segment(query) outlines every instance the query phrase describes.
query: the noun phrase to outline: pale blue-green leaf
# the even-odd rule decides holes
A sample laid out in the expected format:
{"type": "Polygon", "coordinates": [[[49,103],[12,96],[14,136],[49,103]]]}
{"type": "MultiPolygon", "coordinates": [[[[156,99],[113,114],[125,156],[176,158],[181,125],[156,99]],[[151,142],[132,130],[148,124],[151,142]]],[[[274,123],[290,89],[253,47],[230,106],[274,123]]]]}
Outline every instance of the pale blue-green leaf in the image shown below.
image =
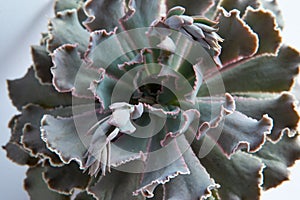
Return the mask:
{"type": "Polygon", "coordinates": [[[145,163],[145,173],[143,174],[141,184],[138,190],[135,192],[136,194],[141,193],[144,197],[150,198],[154,196],[153,192],[156,187],[160,184],[164,184],[175,178],[175,179],[179,176],[186,174],[190,174],[190,170],[189,170],[185,161],[182,155],[179,145],[175,139],[162,149],[158,141],[153,141],[153,138],[150,147],[150,152],[153,154],[148,154],[145,163]],[[159,154],[155,153],[156,149],[161,152],[159,154]],[[157,159],[158,154],[160,159],[157,159]],[[161,163],[166,163],[162,166],[161,163]],[[155,168],[158,167],[158,169],[155,168]]]}
{"type": "Polygon", "coordinates": [[[207,85],[212,88],[216,88],[219,87],[219,82],[223,81],[226,91],[231,93],[238,92],[276,92],[289,91],[294,82],[294,78],[299,74],[300,55],[299,52],[292,48],[286,46],[282,46],[279,51],[278,56],[270,55],[264,55],[258,56],[248,60],[238,63],[234,63],[223,68],[222,68],[220,72],[222,76],[221,77],[213,76],[207,79],[205,84],[203,84],[198,95],[203,96],[207,96],[208,92],[207,85]]]}
{"type": "Polygon", "coordinates": [[[51,58],[48,52],[47,51],[45,46],[41,46],[35,45],[33,46],[31,46],[31,51],[33,63],[33,65],[35,72],[36,76],[42,84],[51,84],[52,82],[52,75],[50,71],[50,68],[53,66],[51,58]]]}
{"type": "MultiPolygon", "coordinates": [[[[40,120],[44,114],[50,114],[57,116],[57,115],[62,116],[70,116],[72,113],[72,109],[71,107],[51,109],[45,109],[37,105],[28,104],[28,105],[23,107],[21,115],[14,119],[10,125],[12,129],[12,135],[10,141],[18,143],[22,143],[23,147],[29,152],[31,156],[46,158],[50,161],[52,165],[61,165],[61,162],[57,155],[49,150],[41,139],[41,134],[39,129],[40,127],[40,120]]],[[[78,108],[78,106],[75,107],[78,108]]]]}
{"type": "Polygon", "coordinates": [[[246,10],[249,6],[256,9],[257,8],[259,7],[259,0],[226,0],[222,0],[219,6],[220,6],[227,10],[228,11],[232,11],[230,10],[236,9],[240,11],[240,16],[243,16],[246,11],[246,10]]]}
{"type": "Polygon", "coordinates": [[[145,200],[145,198],[140,195],[137,197],[133,196],[133,193],[137,188],[139,184],[141,175],[138,173],[129,173],[116,170],[111,170],[113,171],[109,174],[105,176],[101,176],[98,182],[94,185],[89,187],[88,192],[92,193],[94,197],[98,199],[105,200],[120,199],[141,200],[145,200]]]}
{"type": "Polygon", "coordinates": [[[258,10],[255,10],[250,8],[249,10],[248,8],[243,19],[252,29],[255,33],[257,33],[259,40],[259,47],[257,53],[257,54],[270,53],[276,53],[279,47],[280,47],[281,41],[282,40],[280,31],[277,26],[275,18],[271,12],[262,9],[258,10]]]}
{"type": "Polygon", "coordinates": [[[162,6],[163,6],[163,1],[161,0],[129,0],[128,5],[127,3],[128,10],[125,15],[120,21],[123,26],[126,30],[129,30],[134,28],[149,27],[153,21],[160,18],[163,13],[161,12],[164,10],[162,6]]]}
{"type": "Polygon", "coordinates": [[[53,167],[47,164],[44,165],[45,170],[43,173],[43,177],[45,181],[50,189],[63,194],[70,195],[74,192],[75,188],[78,189],[85,190],[88,185],[90,180],[90,176],[80,170],[78,165],[74,161],[69,164],[61,167],[53,167]]]}
{"type": "Polygon", "coordinates": [[[55,0],[54,9],[55,13],[57,13],[65,10],[74,9],[78,9],[82,7],[84,3],[85,0],[55,0]]]}
{"type": "Polygon", "coordinates": [[[245,114],[250,117],[257,119],[260,119],[262,115],[267,114],[273,119],[274,125],[272,129],[272,133],[268,136],[272,141],[276,141],[280,139],[283,134],[292,135],[297,130],[299,118],[299,114],[296,107],[295,99],[293,95],[289,93],[283,93],[272,98],[261,99],[250,97],[237,97],[235,98],[237,110],[245,114]]]}
{"type": "Polygon", "coordinates": [[[185,13],[185,8],[180,6],[170,6],[171,2],[171,1],[166,2],[168,3],[169,10],[168,10],[167,14],[167,18],[168,18],[174,15],[181,15],[185,13]]]}
{"type": "Polygon", "coordinates": [[[263,188],[267,190],[267,189],[278,186],[284,181],[289,180],[290,171],[289,171],[288,167],[290,167],[294,164],[296,160],[300,159],[300,141],[298,135],[292,138],[287,136],[283,136],[279,142],[275,144],[271,142],[267,142],[262,148],[259,152],[255,153],[254,155],[261,159],[266,166],[263,172],[264,178],[263,188]]]}
{"type": "Polygon", "coordinates": [[[121,18],[125,15],[125,0],[88,0],[85,5],[84,9],[88,16],[88,17],[84,23],[85,26],[91,31],[99,30],[104,29],[108,31],[112,31],[116,27],[120,27],[119,20],[121,18]]]}
{"type": "Polygon", "coordinates": [[[225,40],[222,44],[222,49],[221,53],[220,58],[223,64],[224,65],[241,60],[241,59],[249,57],[256,53],[258,46],[258,37],[253,31],[240,17],[240,12],[236,10],[233,10],[228,13],[223,8],[218,16],[217,21],[219,21],[218,25],[219,29],[218,34],[225,40]]]}
{"type": "Polygon", "coordinates": [[[41,165],[41,164],[34,167],[29,168],[26,174],[27,176],[25,180],[24,181],[24,187],[27,192],[29,195],[31,200],[38,200],[42,199],[49,200],[70,200],[70,196],[65,195],[57,193],[49,189],[48,186],[43,179],[42,174],[44,171],[44,169],[41,165]]]}
{"type": "Polygon", "coordinates": [[[53,52],[55,49],[64,44],[78,44],[78,49],[81,54],[82,55],[86,50],[88,46],[89,37],[89,33],[82,27],[80,23],[77,15],[77,11],[74,9],[72,10],[67,10],[57,13],[56,17],[50,20],[49,25],[49,34],[50,34],[49,38],[47,42],[47,47],[50,52],[53,52]]]}
{"type": "Polygon", "coordinates": [[[175,6],[181,6],[185,8],[186,9],[186,13],[184,14],[191,15],[204,15],[208,10],[214,3],[214,0],[203,0],[205,1],[193,0],[188,1],[182,0],[167,0],[167,8],[170,9],[175,6]]]}
{"type": "Polygon", "coordinates": [[[67,44],[62,46],[55,50],[52,56],[53,61],[54,65],[51,69],[53,76],[53,83],[56,89],[60,92],[71,92],[74,96],[90,98],[94,97],[93,93],[89,89],[90,85],[94,80],[98,79],[99,75],[96,70],[90,68],[88,64],[80,58],[79,52],[78,45],[67,44]]]}
{"type": "MultiPolygon", "coordinates": [[[[108,109],[109,105],[112,103],[113,103],[111,98],[115,85],[117,82],[118,81],[110,77],[104,72],[103,72],[98,80],[93,81],[90,86],[90,89],[94,95],[94,96],[98,98],[104,109],[108,109]]],[[[125,99],[124,101],[126,101],[125,99]]]]}
{"type": "Polygon", "coordinates": [[[51,108],[55,107],[60,106],[72,105],[72,97],[69,93],[61,94],[57,92],[53,86],[47,85],[41,85],[39,81],[36,79],[34,70],[31,66],[28,70],[26,75],[22,78],[14,80],[8,80],[7,83],[10,97],[15,107],[19,110],[24,106],[31,103],[39,105],[45,108],[51,108]]]}
{"type": "Polygon", "coordinates": [[[81,168],[83,165],[85,158],[84,156],[89,146],[91,138],[87,135],[88,131],[97,121],[97,117],[91,113],[84,113],[84,114],[69,118],[54,117],[50,115],[46,115],[42,118],[41,123],[42,138],[46,143],[48,148],[56,153],[65,164],[69,163],[72,161],[77,161],[81,168]]]}
{"type": "Polygon", "coordinates": [[[177,139],[183,151],[183,157],[190,171],[190,174],[180,175],[169,182],[165,184],[164,195],[166,199],[179,200],[185,199],[194,200],[202,199],[206,197],[210,196],[211,190],[217,187],[217,186],[211,178],[206,169],[202,165],[191,148],[186,149],[187,142],[183,136],[177,139]]]}
{"type": "Polygon", "coordinates": [[[181,117],[177,117],[177,121],[176,119],[171,119],[167,121],[166,125],[168,128],[168,132],[165,137],[161,142],[162,145],[166,145],[167,144],[175,138],[183,134],[185,134],[188,129],[194,128],[194,133],[192,134],[196,135],[198,130],[197,130],[196,126],[197,128],[199,124],[200,113],[196,110],[194,109],[190,109],[190,110],[183,111],[180,116],[181,117]],[[176,124],[173,123],[178,123],[176,124]]]}
{"type": "Polygon", "coordinates": [[[26,123],[23,129],[22,143],[24,147],[30,154],[31,155],[37,158],[42,158],[49,159],[49,162],[54,166],[58,166],[62,165],[62,163],[59,157],[54,153],[47,148],[45,143],[41,138],[41,133],[38,127],[30,125],[32,124],[26,123]]]}
{"type": "Polygon", "coordinates": [[[278,2],[277,0],[260,0],[261,4],[262,7],[272,12],[276,17],[276,21],[279,28],[283,29],[284,27],[284,21],[282,13],[279,7],[278,2]]]}
{"type": "Polygon", "coordinates": [[[95,199],[92,195],[87,193],[87,191],[83,191],[78,194],[76,196],[74,200],[95,200],[95,199]]]}
{"type": "MultiPolygon", "coordinates": [[[[264,167],[263,163],[258,159],[246,153],[242,152],[237,152],[228,159],[219,148],[215,146],[208,155],[207,155],[199,160],[208,172],[220,186],[218,190],[221,199],[249,200],[258,199],[261,193],[262,175],[262,171],[264,167]]],[[[200,141],[196,143],[193,143],[192,147],[195,152],[199,151],[201,145],[200,141]]],[[[210,142],[210,145],[214,145],[212,141],[208,138],[205,138],[205,140],[210,142]]]]}
{"type": "Polygon", "coordinates": [[[33,166],[37,164],[39,160],[38,158],[33,158],[35,157],[30,156],[29,152],[25,150],[21,144],[14,142],[8,142],[5,146],[1,147],[6,151],[6,156],[12,161],[20,165],[26,165],[33,166]]]}
{"type": "Polygon", "coordinates": [[[219,123],[218,127],[209,129],[206,134],[214,140],[220,147],[223,151],[225,155],[229,156],[229,157],[240,149],[246,150],[248,152],[254,152],[258,151],[265,142],[267,134],[270,134],[273,126],[273,120],[266,115],[265,115],[258,121],[254,119],[250,118],[243,114],[236,111],[224,117],[224,121],[219,123]]]}
{"type": "Polygon", "coordinates": [[[233,98],[230,94],[226,93],[224,97],[212,97],[204,98],[206,97],[201,97],[197,99],[197,104],[200,114],[199,129],[197,135],[197,139],[198,139],[204,135],[205,135],[208,130],[220,126],[222,127],[224,123],[224,117],[227,115],[232,114],[235,110],[235,102],[233,98]]]}

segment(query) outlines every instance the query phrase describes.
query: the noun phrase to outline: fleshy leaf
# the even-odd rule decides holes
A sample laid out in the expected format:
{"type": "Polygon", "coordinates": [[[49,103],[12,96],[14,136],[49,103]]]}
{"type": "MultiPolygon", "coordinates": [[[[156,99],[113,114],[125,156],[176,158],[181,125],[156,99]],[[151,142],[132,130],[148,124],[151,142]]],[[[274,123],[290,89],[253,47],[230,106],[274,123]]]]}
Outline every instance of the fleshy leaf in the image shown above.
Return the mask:
{"type": "Polygon", "coordinates": [[[60,12],[67,10],[76,9],[77,11],[79,21],[82,22],[87,18],[87,16],[83,9],[84,4],[86,0],[55,0],[54,9],[54,11],[56,15],[60,12]]]}
{"type": "Polygon", "coordinates": [[[249,6],[253,8],[258,8],[259,6],[259,0],[222,0],[219,6],[220,6],[224,8],[228,11],[230,11],[234,9],[236,9],[240,11],[240,16],[243,16],[245,12],[248,7],[249,6]]]}
{"type": "Polygon", "coordinates": [[[231,114],[235,111],[236,105],[235,107],[235,102],[233,98],[230,94],[226,93],[224,98],[217,97],[211,98],[209,98],[201,97],[197,99],[197,105],[199,106],[200,116],[200,124],[197,135],[197,139],[199,139],[204,135],[205,135],[208,130],[212,128],[216,128],[218,126],[223,126],[225,116],[231,114]]]}
{"type": "Polygon", "coordinates": [[[129,30],[135,28],[149,27],[153,21],[160,18],[162,13],[163,0],[129,0],[127,7],[128,7],[128,10],[125,15],[120,21],[123,27],[127,30],[129,30]]]}
{"type": "Polygon", "coordinates": [[[65,108],[49,109],[43,109],[42,107],[35,105],[29,104],[23,107],[22,112],[23,113],[16,118],[12,120],[15,122],[11,122],[10,125],[12,129],[12,136],[9,140],[17,143],[21,143],[26,150],[31,156],[44,158],[49,159],[52,165],[61,165],[61,162],[57,155],[49,150],[44,143],[41,138],[40,127],[40,121],[43,115],[51,113],[52,115],[69,116],[72,114],[72,108],[70,107],[65,108]]]}
{"type": "MultiPolygon", "coordinates": [[[[197,126],[199,122],[200,114],[197,110],[193,109],[191,109],[182,112],[181,117],[178,117],[179,121],[172,120],[172,121],[169,125],[167,122],[166,126],[170,127],[169,128],[168,132],[165,137],[161,142],[162,145],[165,145],[173,139],[185,133],[189,128],[193,127],[197,127],[197,126]],[[172,124],[173,123],[177,123],[180,125],[179,127],[172,124]],[[175,131],[171,130],[175,127],[175,131]]],[[[197,131],[198,130],[194,130],[196,134],[197,131]]]]}
{"type": "Polygon", "coordinates": [[[274,144],[270,142],[267,142],[260,151],[254,155],[261,159],[266,166],[263,172],[264,178],[263,188],[266,190],[270,188],[275,187],[282,183],[284,181],[289,180],[289,171],[288,167],[290,167],[294,164],[296,160],[300,159],[300,144],[299,137],[298,135],[290,139],[288,136],[284,136],[278,143],[274,144]]]}
{"type": "Polygon", "coordinates": [[[222,44],[222,51],[220,57],[221,60],[224,65],[249,57],[256,53],[258,46],[258,38],[256,34],[252,30],[240,17],[240,12],[236,10],[233,10],[228,13],[223,9],[222,10],[218,17],[219,25],[218,24],[219,29],[218,34],[225,40],[222,44]]]}
{"type": "MultiPolygon", "coordinates": [[[[190,147],[183,153],[183,157],[190,171],[190,174],[180,175],[164,185],[164,195],[166,199],[172,199],[177,200],[188,199],[192,200],[203,199],[203,197],[207,197],[210,196],[210,190],[216,188],[217,186],[211,178],[206,169],[202,165],[190,147]]],[[[183,146],[181,146],[182,150],[183,150],[187,147],[183,147],[189,144],[185,141],[183,146]]],[[[178,140],[185,140],[183,136],[178,140]]]]}
{"type": "Polygon", "coordinates": [[[284,25],[284,21],[282,13],[278,5],[278,1],[276,0],[260,0],[261,4],[262,7],[270,11],[272,11],[272,12],[276,17],[276,21],[279,28],[283,29],[284,25]]]}
{"type": "Polygon", "coordinates": [[[221,97],[208,98],[210,99],[202,98],[198,98],[198,103],[201,115],[200,120],[201,124],[199,130],[198,139],[206,135],[210,136],[219,146],[223,151],[224,154],[230,157],[234,153],[240,149],[246,148],[247,151],[254,152],[258,150],[262,146],[265,141],[267,134],[270,134],[272,126],[273,126],[272,119],[266,115],[260,116],[259,121],[255,119],[250,118],[243,114],[235,110],[235,102],[232,96],[226,93],[225,98],[225,102],[221,97]]]}
{"type": "Polygon", "coordinates": [[[36,125],[38,128],[39,126],[39,122],[45,110],[41,107],[36,105],[29,104],[25,106],[24,106],[22,110],[22,114],[18,115],[13,118],[9,124],[9,126],[11,129],[12,134],[10,140],[11,141],[19,143],[21,142],[21,139],[23,135],[23,129],[26,123],[28,123],[36,125]]]}
{"type": "Polygon", "coordinates": [[[38,200],[42,199],[49,200],[70,200],[70,196],[63,195],[50,190],[47,185],[44,181],[42,177],[42,173],[44,172],[44,168],[40,165],[30,168],[29,169],[26,174],[27,176],[25,180],[24,181],[24,188],[25,188],[29,195],[31,200],[38,200]]]}
{"type": "Polygon", "coordinates": [[[83,54],[87,48],[88,47],[89,33],[83,28],[79,22],[77,14],[77,11],[73,9],[74,10],[68,10],[61,12],[58,13],[55,18],[52,19],[49,23],[49,27],[50,37],[47,42],[47,47],[50,52],[53,52],[55,49],[64,44],[78,44],[78,49],[81,54],[83,54]]]}
{"type": "Polygon", "coordinates": [[[35,158],[29,155],[29,154],[20,144],[13,142],[8,142],[3,148],[7,153],[7,157],[14,162],[20,165],[26,165],[33,166],[37,164],[39,160],[38,158],[35,158]]]}
{"type": "Polygon", "coordinates": [[[54,10],[56,14],[57,13],[65,10],[73,9],[77,9],[81,7],[83,5],[84,1],[85,0],[55,0],[54,10]]]}
{"type": "Polygon", "coordinates": [[[246,13],[243,19],[246,23],[250,25],[254,32],[258,34],[259,42],[259,47],[257,53],[257,54],[270,53],[276,53],[279,47],[281,42],[281,38],[279,28],[278,30],[277,25],[274,17],[271,12],[266,11],[261,9],[259,10],[255,10],[251,8],[247,9],[246,13]]]}
{"type": "Polygon", "coordinates": [[[99,30],[104,29],[108,31],[111,31],[120,26],[118,22],[120,18],[122,18],[125,14],[125,4],[124,0],[88,0],[85,5],[85,12],[87,13],[88,17],[84,23],[85,26],[91,31],[99,30]]]}
{"type": "Polygon", "coordinates": [[[60,106],[72,105],[72,98],[70,94],[61,94],[56,91],[53,86],[45,85],[41,85],[35,77],[35,73],[32,67],[29,68],[27,74],[23,78],[14,80],[10,80],[7,82],[8,86],[9,94],[15,107],[19,110],[24,106],[30,103],[36,104],[48,108],[60,106]],[[18,88],[22,88],[21,90],[18,88]]]}
{"type": "MultiPolygon", "coordinates": [[[[141,184],[138,190],[136,190],[135,194],[142,193],[144,197],[150,198],[154,196],[153,192],[156,187],[160,184],[164,184],[168,182],[172,179],[182,175],[191,174],[184,159],[181,155],[181,152],[175,139],[170,143],[164,147],[163,151],[159,152],[160,159],[157,159],[157,154],[154,153],[154,157],[151,153],[147,156],[147,160],[145,162],[145,173],[143,174],[141,184]],[[167,164],[163,168],[157,169],[152,169],[147,167],[161,166],[156,163],[161,163],[163,162],[167,164]],[[177,155],[178,159],[174,159],[177,155]]],[[[159,149],[156,142],[151,142],[150,152],[155,152],[155,149],[159,149]]]]}
{"type": "Polygon", "coordinates": [[[90,176],[85,173],[85,174],[80,170],[78,165],[74,162],[71,162],[70,164],[62,166],[63,167],[53,167],[49,165],[45,164],[45,170],[43,174],[43,177],[49,188],[60,193],[64,194],[69,195],[73,193],[75,188],[80,189],[85,189],[87,186],[90,180],[90,176]]]}
{"type": "Polygon", "coordinates": [[[272,119],[265,115],[258,121],[250,118],[241,113],[236,111],[229,115],[225,116],[223,124],[219,125],[218,127],[209,129],[206,134],[211,137],[215,141],[216,141],[223,151],[225,155],[230,156],[240,149],[245,149],[249,152],[255,152],[259,150],[264,143],[266,138],[266,134],[270,134],[273,124],[272,119]]]}
{"type": "Polygon", "coordinates": [[[116,170],[112,170],[112,171],[109,175],[103,176],[100,177],[98,182],[94,185],[89,188],[88,191],[93,194],[93,196],[97,198],[98,199],[105,200],[120,199],[141,200],[145,200],[145,198],[140,195],[141,196],[135,197],[134,197],[132,192],[136,190],[140,180],[140,174],[136,173],[132,173],[124,172],[116,170]]]}
{"type": "Polygon", "coordinates": [[[42,138],[46,143],[48,148],[58,154],[60,158],[63,162],[67,164],[73,161],[77,161],[81,167],[83,166],[84,156],[86,152],[88,147],[84,145],[91,138],[86,136],[91,126],[97,122],[92,120],[94,116],[85,114],[74,118],[56,118],[50,115],[45,115],[41,121],[42,138]]]}
{"type": "Polygon", "coordinates": [[[95,199],[90,193],[89,195],[86,191],[82,191],[84,192],[79,192],[81,193],[77,194],[74,200],[95,200],[95,199]]]}
{"type": "MultiPolygon", "coordinates": [[[[214,147],[209,154],[199,160],[207,170],[208,172],[215,180],[221,187],[217,190],[221,198],[227,200],[225,199],[248,200],[259,199],[261,191],[262,177],[262,171],[264,167],[260,160],[246,153],[242,152],[237,152],[229,159],[221,152],[219,148],[214,147]]],[[[194,143],[192,146],[195,152],[199,151],[200,146],[201,148],[201,143],[194,143]]],[[[204,138],[208,141],[212,142],[209,138],[204,138]]]]}
{"type": "MultiPolygon", "coordinates": [[[[294,82],[294,79],[299,72],[300,56],[296,50],[286,46],[282,46],[279,51],[277,56],[270,55],[266,55],[258,56],[243,62],[230,65],[226,66],[220,71],[225,88],[226,91],[231,93],[238,92],[276,92],[289,91],[294,82]]],[[[203,84],[198,95],[204,96],[208,95],[207,84],[210,87],[219,87],[218,84],[221,80],[220,81],[220,77],[215,77],[213,76],[205,81],[207,85],[203,84]]]]}
{"type": "Polygon", "coordinates": [[[37,46],[32,46],[31,49],[32,58],[34,65],[33,65],[36,75],[36,76],[40,81],[41,83],[50,84],[52,83],[52,75],[50,72],[50,68],[53,64],[52,63],[51,58],[48,53],[45,46],[39,46],[35,45],[37,46]]]}
{"type": "Polygon", "coordinates": [[[99,75],[96,70],[89,68],[87,63],[80,59],[80,56],[78,50],[79,47],[76,45],[71,45],[67,44],[62,46],[55,50],[52,56],[54,66],[50,69],[53,74],[53,82],[56,89],[60,92],[69,92],[71,91],[74,96],[84,97],[89,98],[93,98],[93,94],[88,89],[93,81],[97,79],[99,75]]]}
{"type": "Polygon", "coordinates": [[[24,128],[23,129],[23,133],[22,142],[24,146],[24,148],[30,152],[30,154],[36,157],[40,156],[44,158],[48,158],[51,164],[54,165],[60,165],[62,164],[59,158],[56,154],[52,152],[47,148],[45,143],[41,140],[41,133],[39,129],[29,124],[25,124],[24,128]]]}
{"type": "Polygon", "coordinates": [[[115,85],[117,81],[114,79],[110,77],[104,72],[103,72],[98,80],[93,81],[90,86],[90,89],[99,100],[102,105],[104,109],[107,109],[112,102],[111,101],[111,96],[115,85]]]}
{"type": "Polygon", "coordinates": [[[210,7],[214,4],[214,0],[202,0],[200,3],[199,0],[191,0],[187,1],[183,0],[167,0],[167,8],[170,9],[174,7],[175,6],[181,6],[185,8],[186,8],[186,14],[189,15],[204,15],[210,7]]]}
{"type": "Polygon", "coordinates": [[[293,135],[297,129],[299,118],[299,114],[297,111],[294,96],[289,93],[284,93],[280,95],[273,98],[260,99],[252,98],[247,98],[239,97],[235,98],[237,110],[253,118],[258,119],[264,114],[266,113],[274,120],[274,125],[272,129],[272,133],[268,136],[272,141],[276,141],[280,139],[283,134],[289,135],[293,135]]]}

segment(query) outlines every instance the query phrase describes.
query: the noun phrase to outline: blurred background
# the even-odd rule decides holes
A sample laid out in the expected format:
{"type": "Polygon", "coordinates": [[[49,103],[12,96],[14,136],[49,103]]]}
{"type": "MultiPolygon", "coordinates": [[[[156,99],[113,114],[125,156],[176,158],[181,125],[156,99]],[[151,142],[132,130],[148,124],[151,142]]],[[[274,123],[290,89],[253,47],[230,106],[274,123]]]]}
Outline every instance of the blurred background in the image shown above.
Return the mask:
{"type": "MultiPolygon", "coordinates": [[[[22,77],[25,73],[31,64],[30,45],[39,43],[40,33],[47,31],[47,23],[49,18],[53,17],[53,0],[28,0],[24,1],[20,0],[14,1],[0,0],[1,5],[0,10],[0,22],[1,26],[0,35],[0,100],[0,146],[4,146],[9,139],[10,131],[7,127],[8,122],[13,115],[17,114],[17,110],[12,105],[8,97],[6,85],[6,79],[13,79],[22,77]]],[[[18,166],[7,159],[5,151],[1,149],[0,152],[0,199],[13,200],[28,200],[28,195],[23,189],[23,182],[27,167],[18,166]]],[[[300,0],[278,0],[281,7],[285,21],[285,28],[282,34],[284,42],[300,50],[300,25],[298,18],[300,4],[300,0]]],[[[264,192],[261,200],[298,199],[298,195],[300,182],[300,162],[298,162],[291,170],[291,181],[283,183],[280,187],[264,192]]],[[[300,96],[299,92],[297,95],[300,96]]]]}

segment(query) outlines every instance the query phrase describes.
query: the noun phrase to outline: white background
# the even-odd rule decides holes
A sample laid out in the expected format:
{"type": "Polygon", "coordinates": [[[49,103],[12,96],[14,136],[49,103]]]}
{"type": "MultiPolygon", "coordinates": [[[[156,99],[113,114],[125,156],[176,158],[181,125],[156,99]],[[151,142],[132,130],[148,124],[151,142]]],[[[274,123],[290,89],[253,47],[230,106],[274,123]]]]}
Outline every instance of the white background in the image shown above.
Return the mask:
{"type": "MultiPolygon", "coordinates": [[[[7,124],[11,117],[17,113],[16,109],[12,106],[7,94],[6,83],[5,79],[13,79],[22,77],[25,73],[27,69],[31,64],[30,45],[39,43],[40,33],[47,31],[47,20],[53,16],[52,6],[53,0],[18,0],[10,1],[0,0],[0,52],[0,100],[0,146],[5,145],[9,138],[10,133],[7,124]]],[[[0,153],[0,199],[11,200],[24,200],[28,199],[27,193],[22,189],[23,185],[23,180],[25,177],[26,167],[21,167],[9,161],[6,157],[5,152],[1,148],[0,153]]],[[[300,37],[299,8],[300,4],[299,0],[279,0],[285,18],[286,24],[285,30],[282,34],[285,42],[300,50],[300,37]]],[[[292,168],[291,181],[283,184],[277,189],[272,189],[263,193],[262,200],[297,199],[299,190],[300,180],[300,163],[298,162],[296,166],[292,168]]],[[[27,95],[34,95],[34,90],[33,93],[27,95]]]]}

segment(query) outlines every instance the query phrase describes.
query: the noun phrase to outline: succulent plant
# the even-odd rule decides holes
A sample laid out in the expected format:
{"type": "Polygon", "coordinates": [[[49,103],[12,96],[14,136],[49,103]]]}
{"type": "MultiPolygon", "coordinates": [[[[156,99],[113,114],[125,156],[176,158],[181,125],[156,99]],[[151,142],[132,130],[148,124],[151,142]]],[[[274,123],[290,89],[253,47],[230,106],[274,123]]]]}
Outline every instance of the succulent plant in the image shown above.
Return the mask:
{"type": "Polygon", "coordinates": [[[8,123],[12,134],[9,141],[4,147],[9,159],[21,165],[29,165],[24,185],[31,199],[71,199],[82,200],[99,199],[104,200],[117,199],[167,199],[194,200],[198,199],[223,200],[239,199],[248,200],[259,199],[261,192],[277,186],[289,178],[289,168],[300,158],[299,127],[299,105],[290,91],[299,72],[300,54],[295,49],[281,43],[280,33],[284,25],[276,0],[220,0],[187,1],[175,0],[55,0],[55,17],[50,20],[48,33],[43,33],[40,45],[32,46],[33,64],[23,78],[8,81],[9,94],[13,104],[21,112],[8,123]]]}

